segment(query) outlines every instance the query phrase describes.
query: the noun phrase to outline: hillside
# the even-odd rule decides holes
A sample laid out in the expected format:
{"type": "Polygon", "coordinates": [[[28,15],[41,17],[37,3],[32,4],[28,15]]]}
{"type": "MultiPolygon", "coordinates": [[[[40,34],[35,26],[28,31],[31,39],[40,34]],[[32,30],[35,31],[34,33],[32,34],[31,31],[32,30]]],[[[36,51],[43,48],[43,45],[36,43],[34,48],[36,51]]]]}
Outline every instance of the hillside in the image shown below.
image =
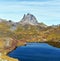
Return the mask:
{"type": "MultiPolygon", "coordinates": [[[[60,45],[60,25],[47,26],[46,24],[42,23],[38,23],[38,22],[35,16],[31,14],[26,14],[28,15],[24,15],[22,19],[21,21],[20,19],[20,21],[16,23],[10,20],[8,21],[4,19],[0,19],[0,53],[5,54],[5,55],[16,48],[16,47],[24,45],[28,42],[46,42],[51,45],[56,47],[60,47],[59,43],[60,45]]],[[[2,58],[4,56],[3,54],[2,58]]]]}
{"type": "MultiPolygon", "coordinates": [[[[12,38],[16,38],[17,40],[21,40],[21,39],[30,39],[31,38],[32,39],[32,38],[35,38],[35,36],[38,36],[38,34],[42,31],[48,26],[43,23],[38,23],[37,19],[36,18],[34,15],[31,14],[28,14],[23,16],[22,20],[20,22],[16,23],[11,21],[11,20],[8,21],[4,19],[0,19],[0,37],[12,37],[12,38]],[[26,37],[26,36],[29,36],[29,37],[26,37]],[[29,35],[31,35],[30,37],[29,35]],[[33,36],[33,37],[32,36],[33,36]],[[31,37],[32,37],[32,38],[31,37]]],[[[39,36],[39,37],[41,37],[39,36]]],[[[31,41],[32,41],[32,40],[31,41]]]]}
{"type": "Polygon", "coordinates": [[[48,26],[46,24],[42,23],[38,23],[38,21],[37,21],[35,16],[31,14],[26,14],[28,15],[24,15],[22,19],[21,21],[20,19],[20,21],[16,23],[11,21],[10,19],[9,21],[2,19],[0,19],[0,38],[3,37],[1,38],[8,37],[21,41],[19,40],[21,40],[25,42],[36,42],[49,41],[53,40],[54,41],[59,41],[60,39],[60,25],[48,26]],[[31,19],[31,17],[32,17],[32,18],[31,19]]]}

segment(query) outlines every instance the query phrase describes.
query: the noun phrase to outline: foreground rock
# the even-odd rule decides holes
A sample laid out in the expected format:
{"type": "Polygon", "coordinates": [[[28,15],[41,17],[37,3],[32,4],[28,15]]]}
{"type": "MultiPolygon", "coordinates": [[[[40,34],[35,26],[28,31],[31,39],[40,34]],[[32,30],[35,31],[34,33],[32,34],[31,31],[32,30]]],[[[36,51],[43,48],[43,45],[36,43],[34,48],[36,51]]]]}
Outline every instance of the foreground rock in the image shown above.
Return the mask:
{"type": "Polygon", "coordinates": [[[14,59],[7,56],[1,53],[0,54],[0,61],[18,61],[18,59],[14,59]]]}
{"type": "Polygon", "coordinates": [[[7,56],[7,54],[16,48],[17,42],[18,41],[11,39],[13,38],[9,38],[5,37],[6,38],[0,38],[0,61],[19,61],[16,59],[14,59],[7,56]]]}
{"type": "Polygon", "coordinates": [[[21,40],[16,40],[12,38],[8,37],[3,37],[5,38],[0,38],[0,60],[3,61],[18,61],[18,59],[14,59],[10,57],[7,56],[7,54],[16,48],[16,47],[21,46],[26,44],[26,42],[21,40]]]}

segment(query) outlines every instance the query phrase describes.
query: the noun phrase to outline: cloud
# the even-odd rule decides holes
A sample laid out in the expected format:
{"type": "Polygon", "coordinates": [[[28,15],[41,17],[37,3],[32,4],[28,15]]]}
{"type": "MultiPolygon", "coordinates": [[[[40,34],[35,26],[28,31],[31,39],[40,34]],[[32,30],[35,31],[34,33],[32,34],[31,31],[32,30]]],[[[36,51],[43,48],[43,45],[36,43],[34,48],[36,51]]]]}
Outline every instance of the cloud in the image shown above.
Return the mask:
{"type": "Polygon", "coordinates": [[[59,20],[60,20],[60,1],[59,0],[43,0],[43,1],[42,0],[38,0],[38,1],[37,0],[36,1],[32,1],[30,0],[30,1],[27,1],[27,0],[19,0],[18,2],[17,0],[13,0],[14,2],[12,2],[12,0],[9,1],[6,0],[5,2],[3,2],[2,3],[0,2],[0,16],[2,18],[10,19],[11,18],[12,20],[16,21],[22,18],[23,14],[25,14],[25,13],[31,13],[34,14],[37,18],[39,22],[45,22],[46,23],[49,24],[49,23],[52,24],[55,23],[56,24],[56,23],[59,23],[59,20]],[[54,22],[52,23],[52,21],[54,22]],[[57,22],[55,23],[55,22],[57,22]],[[54,21],[55,20],[55,21],[54,21]]]}

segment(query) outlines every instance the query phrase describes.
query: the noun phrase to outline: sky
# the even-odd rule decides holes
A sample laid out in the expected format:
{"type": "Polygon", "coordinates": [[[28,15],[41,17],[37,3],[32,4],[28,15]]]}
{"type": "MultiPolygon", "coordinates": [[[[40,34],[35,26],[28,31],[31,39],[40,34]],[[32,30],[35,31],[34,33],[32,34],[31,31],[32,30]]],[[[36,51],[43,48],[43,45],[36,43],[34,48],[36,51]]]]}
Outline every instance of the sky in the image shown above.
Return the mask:
{"type": "Polygon", "coordinates": [[[55,25],[60,24],[60,0],[0,0],[0,18],[14,21],[15,22],[17,22],[21,20],[23,16],[23,15],[28,13],[32,14],[37,18],[38,22],[43,22],[48,25],[55,25]]]}

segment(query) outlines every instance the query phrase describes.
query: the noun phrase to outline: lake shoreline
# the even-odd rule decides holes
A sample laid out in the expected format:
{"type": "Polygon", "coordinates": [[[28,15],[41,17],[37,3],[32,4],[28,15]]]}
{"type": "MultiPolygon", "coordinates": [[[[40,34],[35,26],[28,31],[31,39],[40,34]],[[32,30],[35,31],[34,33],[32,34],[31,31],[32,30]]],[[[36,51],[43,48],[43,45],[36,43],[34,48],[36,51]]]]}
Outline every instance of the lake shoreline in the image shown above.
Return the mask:
{"type": "MultiPolygon", "coordinates": [[[[32,54],[34,55],[34,52],[36,52],[35,54],[38,54],[38,52],[35,51],[39,51],[39,53],[42,52],[41,54],[45,54],[45,52],[47,53],[50,52],[51,54],[54,54],[54,55],[52,55],[53,58],[56,53],[53,52],[53,51],[47,51],[50,50],[50,49],[53,50],[53,48],[54,48],[54,51],[57,51],[58,52],[57,50],[59,50],[60,48],[58,49],[54,47],[53,47],[52,46],[46,43],[27,43],[27,45],[19,47],[21,46],[17,47],[17,49],[10,53],[10,54],[12,54],[11,57],[13,56],[13,58],[18,58],[20,56],[20,59],[19,60],[22,59],[23,60],[23,56],[27,57],[25,55],[31,55],[32,54]],[[18,54],[24,54],[22,56],[18,54]],[[46,51],[44,49],[48,49],[46,51]],[[40,50],[43,49],[43,51],[40,50]],[[28,53],[30,51],[31,53],[28,53]],[[36,48],[36,50],[34,50],[36,48]],[[55,49],[57,49],[57,50],[55,50],[55,49]],[[26,54],[26,53],[28,53],[28,54],[26,54]],[[17,55],[19,55],[18,57],[17,55]],[[52,49],[51,48],[52,47],[52,49]],[[33,48],[31,49],[31,48],[33,48]],[[26,50],[26,49],[28,49],[26,50]],[[31,51],[31,50],[33,50],[31,51]],[[27,52],[25,53],[25,52],[27,52]],[[15,54],[17,54],[15,55],[15,54]],[[16,52],[15,52],[16,51],[16,52]],[[45,51],[45,52],[44,51],[45,51]]],[[[37,58],[40,56],[39,54],[37,58]]],[[[34,57],[37,56],[37,55],[34,56],[34,57]]],[[[28,57],[27,60],[30,56],[28,57]]],[[[45,55],[44,55],[45,56],[45,55]]],[[[49,55],[50,56],[50,55],[49,55]]],[[[42,57],[42,56],[41,56],[42,57]]],[[[56,59],[57,59],[57,58],[56,59]]],[[[37,59],[38,60],[38,59],[37,59]]],[[[29,61],[29,60],[28,61],[29,61]]]]}
{"type": "MultiPolygon", "coordinates": [[[[50,42],[46,41],[48,42],[28,42],[23,44],[25,45],[21,45],[17,47],[13,50],[7,54],[7,55],[15,50],[19,47],[21,46],[25,46],[29,43],[46,43],[50,45],[52,45],[48,43],[60,43],[58,42],[52,42],[48,41],[50,42]]],[[[58,46],[53,46],[56,47],[58,46]]],[[[10,57],[10,56],[9,55],[9,57],[10,57]]]]}

